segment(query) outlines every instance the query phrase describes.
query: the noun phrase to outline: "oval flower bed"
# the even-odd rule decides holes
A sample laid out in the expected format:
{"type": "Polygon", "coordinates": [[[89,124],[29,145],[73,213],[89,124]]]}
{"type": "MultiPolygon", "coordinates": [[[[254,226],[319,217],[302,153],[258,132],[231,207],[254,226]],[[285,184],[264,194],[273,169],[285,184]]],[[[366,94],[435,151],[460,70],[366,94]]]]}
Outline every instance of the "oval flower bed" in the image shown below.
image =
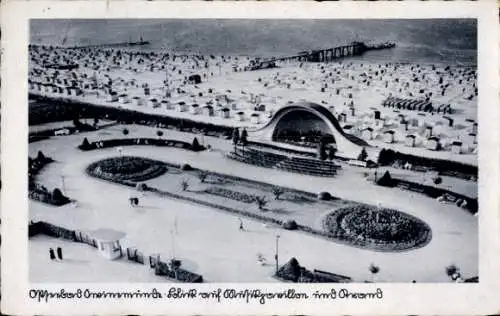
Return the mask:
{"type": "Polygon", "coordinates": [[[390,251],[407,250],[413,248],[421,247],[427,244],[431,238],[431,229],[426,223],[419,219],[406,213],[391,209],[381,208],[365,205],[357,205],[351,207],[341,208],[327,215],[324,220],[324,228],[327,232],[335,237],[355,246],[367,248],[382,251],[390,251]]]}
{"type": "Polygon", "coordinates": [[[125,156],[121,157],[117,157],[109,158],[92,163],[87,167],[87,171],[90,175],[104,179],[118,182],[127,181],[137,182],[140,181],[145,181],[159,176],[163,174],[167,171],[167,166],[161,162],[145,158],[130,156],[125,156]]]}

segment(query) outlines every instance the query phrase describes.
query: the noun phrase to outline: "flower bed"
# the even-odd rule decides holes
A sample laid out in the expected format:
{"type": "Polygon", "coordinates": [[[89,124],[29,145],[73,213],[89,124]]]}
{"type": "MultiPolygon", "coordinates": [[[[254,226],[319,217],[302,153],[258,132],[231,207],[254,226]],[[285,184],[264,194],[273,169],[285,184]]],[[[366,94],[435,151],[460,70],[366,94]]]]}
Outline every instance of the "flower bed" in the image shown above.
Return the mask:
{"type": "MultiPolygon", "coordinates": [[[[209,202],[204,200],[172,192],[160,190],[160,189],[147,186],[146,191],[154,193],[164,197],[172,198],[193,203],[214,209],[254,219],[260,221],[280,226],[284,225],[284,221],[264,214],[231,207],[218,203],[209,202]]],[[[360,243],[347,238],[340,234],[335,234],[328,230],[321,230],[297,223],[296,229],[305,233],[332,240],[336,242],[362,248],[368,247],[366,242],[360,243]]],[[[286,195],[290,195],[292,200],[298,200],[302,202],[321,203],[331,203],[328,201],[320,201],[316,200],[316,194],[289,188],[286,188],[286,195]]],[[[226,198],[237,199],[242,202],[250,202],[252,195],[243,195],[239,192],[225,189],[212,188],[205,191],[216,192],[212,193],[226,198]]],[[[218,177],[235,181],[244,181],[248,183],[259,185],[260,188],[272,190],[274,185],[224,174],[209,172],[218,177]]],[[[402,251],[410,249],[412,247],[398,247],[396,246],[386,247],[379,245],[371,248],[376,251],[402,251]]],[[[134,187],[134,183],[130,181],[105,178],[95,174],[89,173],[92,176],[111,182],[134,187]]],[[[161,162],[170,168],[180,169],[181,165],[169,163],[161,162]]],[[[202,169],[193,168],[193,170],[188,172],[198,172],[202,169]]],[[[430,241],[430,231],[428,236],[430,241]]]]}
{"type": "Polygon", "coordinates": [[[121,157],[115,157],[102,160],[93,163],[88,166],[86,170],[88,174],[96,177],[121,183],[125,181],[130,182],[134,182],[145,181],[159,176],[163,174],[167,171],[167,166],[159,161],[144,158],[129,156],[125,156],[121,157]]]}
{"type": "Polygon", "coordinates": [[[429,242],[431,238],[431,229],[426,223],[417,218],[405,213],[396,210],[383,208],[379,209],[375,207],[366,205],[358,205],[350,207],[342,208],[326,216],[323,223],[326,231],[336,238],[341,239],[351,244],[376,250],[405,250],[423,246],[429,242]]]}
{"type": "Polygon", "coordinates": [[[211,187],[207,189],[203,192],[231,199],[237,201],[245,203],[254,203],[256,198],[254,195],[252,195],[231,190],[218,187],[211,187]]]}

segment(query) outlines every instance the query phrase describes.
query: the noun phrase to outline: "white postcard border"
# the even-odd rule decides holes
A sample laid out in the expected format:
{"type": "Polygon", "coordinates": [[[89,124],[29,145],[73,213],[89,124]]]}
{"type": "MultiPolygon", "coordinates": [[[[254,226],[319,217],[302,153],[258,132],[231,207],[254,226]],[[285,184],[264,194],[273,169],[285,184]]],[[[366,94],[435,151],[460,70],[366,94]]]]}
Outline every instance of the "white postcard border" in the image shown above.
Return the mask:
{"type": "Polygon", "coordinates": [[[84,1],[9,1],[1,6],[2,36],[2,148],[1,152],[2,174],[2,267],[2,312],[9,314],[127,314],[316,314],[489,314],[500,311],[498,298],[500,277],[500,249],[499,200],[498,195],[500,156],[498,78],[499,61],[498,48],[498,9],[494,1],[464,2],[341,2],[337,3],[293,2],[235,2],[192,2],[84,1]],[[30,284],[28,280],[28,261],[27,222],[28,214],[26,165],[28,131],[27,126],[27,42],[29,38],[28,18],[308,18],[478,18],[479,147],[479,182],[480,282],[476,284],[349,284],[345,285],[301,284],[205,284],[197,285],[165,284],[30,284]],[[243,289],[259,289],[272,292],[292,288],[298,292],[347,288],[356,292],[371,292],[379,288],[383,290],[383,298],[379,300],[270,300],[265,304],[253,301],[224,300],[222,304],[214,300],[106,300],[52,300],[47,303],[29,299],[29,289],[45,289],[75,291],[79,288],[94,291],[147,291],[154,288],[165,293],[172,286],[188,289],[193,288],[211,290],[228,288],[243,289]]]}

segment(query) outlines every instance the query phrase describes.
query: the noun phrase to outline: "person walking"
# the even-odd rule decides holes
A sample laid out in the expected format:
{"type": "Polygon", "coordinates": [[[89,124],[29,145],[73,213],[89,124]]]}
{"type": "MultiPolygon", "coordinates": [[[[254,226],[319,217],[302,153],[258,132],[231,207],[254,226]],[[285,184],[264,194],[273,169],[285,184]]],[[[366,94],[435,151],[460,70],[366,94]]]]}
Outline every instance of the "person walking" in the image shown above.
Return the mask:
{"type": "Polygon", "coordinates": [[[62,249],[61,247],[57,247],[57,256],[59,260],[63,260],[62,249]]]}
{"type": "Polygon", "coordinates": [[[49,251],[50,258],[51,260],[55,260],[56,258],[56,256],[53,248],[50,248],[49,251]]]}

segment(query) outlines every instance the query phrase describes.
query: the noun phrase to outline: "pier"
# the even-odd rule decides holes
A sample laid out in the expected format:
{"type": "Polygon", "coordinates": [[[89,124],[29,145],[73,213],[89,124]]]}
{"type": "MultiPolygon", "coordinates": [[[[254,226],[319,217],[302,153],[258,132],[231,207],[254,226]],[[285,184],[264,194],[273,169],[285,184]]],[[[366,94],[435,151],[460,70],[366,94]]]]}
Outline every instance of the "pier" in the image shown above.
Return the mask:
{"type": "Polygon", "coordinates": [[[367,51],[372,50],[386,49],[395,47],[395,44],[391,42],[379,44],[372,45],[368,45],[362,42],[353,42],[352,44],[346,45],[320,50],[315,50],[306,52],[302,52],[298,54],[293,56],[279,57],[271,59],[271,61],[288,61],[311,62],[329,62],[334,60],[334,59],[347,57],[360,55],[367,51]]]}

